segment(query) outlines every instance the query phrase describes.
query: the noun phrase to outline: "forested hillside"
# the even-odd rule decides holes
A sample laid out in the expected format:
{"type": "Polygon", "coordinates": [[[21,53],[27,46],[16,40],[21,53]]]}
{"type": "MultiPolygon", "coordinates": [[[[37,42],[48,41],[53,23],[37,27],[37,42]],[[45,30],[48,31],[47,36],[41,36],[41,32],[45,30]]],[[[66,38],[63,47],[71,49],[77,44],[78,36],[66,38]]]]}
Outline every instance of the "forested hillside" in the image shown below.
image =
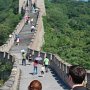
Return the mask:
{"type": "Polygon", "coordinates": [[[73,0],[45,0],[45,4],[46,10],[47,15],[43,18],[45,31],[45,43],[42,50],[50,52],[57,54],[64,60],[72,64],[79,64],[84,66],[85,68],[90,69],[90,2],[85,2],[73,0]]]}
{"type": "Polygon", "coordinates": [[[12,32],[21,18],[21,17],[18,13],[19,1],[17,0],[0,0],[0,45],[4,44],[8,38],[9,34],[12,33],[12,32]]]}

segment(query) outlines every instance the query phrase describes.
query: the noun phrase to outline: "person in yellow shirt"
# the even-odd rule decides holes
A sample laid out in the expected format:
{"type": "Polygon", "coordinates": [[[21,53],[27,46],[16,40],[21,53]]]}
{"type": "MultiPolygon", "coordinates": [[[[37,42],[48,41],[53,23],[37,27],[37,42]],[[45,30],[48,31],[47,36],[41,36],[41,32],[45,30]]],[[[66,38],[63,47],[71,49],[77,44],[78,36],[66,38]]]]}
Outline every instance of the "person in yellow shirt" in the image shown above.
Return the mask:
{"type": "Polygon", "coordinates": [[[49,60],[47,57],[44,59],[45,71],[48,72],[49,60]]]}
{"type": "Polygon", "coordinates": [[[24,52],[22,52],[22,65],[26,65],[26,53],[24,52]]]}

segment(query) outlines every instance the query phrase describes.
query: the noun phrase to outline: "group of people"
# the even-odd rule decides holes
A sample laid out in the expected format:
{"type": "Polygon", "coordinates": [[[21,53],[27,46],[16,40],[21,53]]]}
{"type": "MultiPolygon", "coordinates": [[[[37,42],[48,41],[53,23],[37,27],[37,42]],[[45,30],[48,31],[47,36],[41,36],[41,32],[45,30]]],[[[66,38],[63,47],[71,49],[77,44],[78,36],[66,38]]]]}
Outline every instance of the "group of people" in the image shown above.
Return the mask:
{"type": "MultiPolygon", "coordinates": [[[[71,88],[73,89],[71,90],[89,90],[84,86],[84,82],[86,75],[86,70],[82,67],[78,65],[73,65],[69,67],[68,75],[67,73],[65,76],[66,81],[71,88]]],[[[47,72],[48,72],[48,67],[50,63],[49,59],[46,57],[45,57],[41,66],[41,71],[40,71],[42,76],[44,76],[44,73],[47,72]]],[[[34,90],[43,90],[42,89],[42,84],[37,80],[33,80],[35,81],[31,81],[33,82],[29,85],[28,90],[33,90],[35,89],[32,89],[37,87],[37,89],[34,90]]],[[[38,73],[38,68],[39,60],[34,60],[33,63],[33,73],[34,75],[38,73]]],[[[24,52],[22,52],[22,57],[23,57],[22,61],[22,65],[26,65],[26,60],[25,62],[26,58],[26,53],[24,52]]],[[[28,58],[30,62],[32,59],[31,53],[28,58]]]]}
{"type": "Polygon", "coordinates": [[[35,31],[35,27],[33,23],[34,21],[32,17],[30,20],[30,17],[27,21],[29,26],[30,24],[31,26],[31,32],[34,32],[35,31]]]}
{"type": "Polygon", "coordinates": [[[25,17],[25,22],[29,24],[28,25],[32,26],[31,27],[31,32],[34,32],[35,31],[34,20],[33,18],[29,18],[31,17],[27,15],[25,17]]]}
{"type": "MultiPolygon", "coordinates": [[[[82,67],[78,65],[74,65],[70,66],[68,74],[67,73],[66,77],[67,75],[66,80],[68,84],[71,88],[73,90],[88,90],[83,84],[83,83],[85,79],[86,74],[86,70],[82,67]]],[[[42,86],[41,82],[37,80],[33,80],[33,82],[32,80],[29,86],[28,85],[28,90],[42,90],[42,86]]]]}
{"type": "MultiPolygon", "coordinates": [[[[26,23],[29,23],[27,24],[31,25],[31,32],[34,32],[35,30],[35,26],[33,24],[33,18],[29,19],[31,18],[27,16],[25,17],[26,23]]],[[[15,41],[16,45],[19,45],[20,43],[20,38],[18,34],[16,34],[15,37],[15,41]]],[[[10,35],[9,37],[11,37],[10,35]]]]}
{"type": "MultiPolygon", "coordinates": [[[[86,75],[86,70],[82,67],[78,65],[73,65],[69,67],[68,75],[67,73],[65,76],[66,81],[68,84],[72,89],[73,90],[89,90],[85,87],[84,82],[86,75]]],[[[28,88],[28,90],[42,90],[42,84],[39,82],[41,81],[35,80],[31,82],[28,88]],[[37,89],[34,89],[35,88],[37,89]]],[[[41,71],[40,71],[42,76],[44,76],[44,73],[47,72],[48,72],[48,67],[50,63],[49,59],[46,57],[45,57],[42,63],[41,67],[41,71]]],[[[34,75],[38,73],[38,68],[39,60],[33,60],[33,73],[34,75]]],[[[26,53],[24,52],[22,52],[22,57],[23,57],[22,61],[22,65],[26,65],[26,60],[25,62],[26,58],[26,53]]],[[[28,58],[30,63],[31,59],[32,61],[32,55],[30,54],[28,58]]]]}
{"type": "MultiPolygon", "coordinates": [[[[42,62],[41,69],[41,74],[44,78],[44,73],[46,72],[47,74],[48,70],[48,67],[50,63],[48,58],[47,57],[43,59],[45,60],[42,62]]],[[[38,72],[38,67],[39,61],[35,60],[34,61],[33,65],[34,67],[33,74],[37,74],[38,72]]]]}
{"type": "MultiPolygon", "coordinates": [[[[40,63],[40,61],[38,60],[36,60],[36,58],[33,60],[32,59],[32,55],[30,53],[27,58],[29,63],[32,61],[33,61],[33,70],[33,75],[38,74],[38,66],[40,63]]],[[[46,57],[45,57],[41,64],[41,75],[44,76],[45,71],[47,74],[48,70],[48,67],[50,63],[49,59],[46,57]]],[[[21,50],[22,54],[22,65],[26,66],[26,52],[23,50],[21,50]]],[[[41,57],[39,56],[38,56],[39,58],[41,57]]]]}

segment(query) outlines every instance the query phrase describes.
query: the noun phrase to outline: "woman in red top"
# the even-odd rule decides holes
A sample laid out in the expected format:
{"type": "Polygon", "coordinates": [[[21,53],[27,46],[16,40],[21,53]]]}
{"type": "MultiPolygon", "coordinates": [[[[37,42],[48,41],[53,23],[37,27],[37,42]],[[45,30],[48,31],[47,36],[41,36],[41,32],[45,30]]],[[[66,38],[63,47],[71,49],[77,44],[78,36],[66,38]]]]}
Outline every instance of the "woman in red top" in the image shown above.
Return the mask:
{"type": "Polygon", "coordinates": [[[33,74],[37,74],[37,70],[38,62],[36,59],[33,64],[34,67],[33,74]]]}

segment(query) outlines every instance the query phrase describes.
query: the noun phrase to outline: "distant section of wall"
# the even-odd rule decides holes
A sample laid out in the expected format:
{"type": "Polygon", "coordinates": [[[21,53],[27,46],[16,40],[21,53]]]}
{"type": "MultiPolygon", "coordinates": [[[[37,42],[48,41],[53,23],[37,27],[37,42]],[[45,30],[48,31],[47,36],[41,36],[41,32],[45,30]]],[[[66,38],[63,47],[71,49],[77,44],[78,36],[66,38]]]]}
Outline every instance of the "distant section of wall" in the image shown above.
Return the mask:
{"type": "Polygon", "coordinates": [[[21,13],[21,10],[22,6],[24,10],[27,2],[27,0],[19,0],[19,13],[21,13]]]}
{"type": "Polygon", "coordinates": [[[46,16],[46,12],[45,7],[44,0],[35,0],[36,4],[36,5],[40,10],[40,16],[46,16]]]}
{"type": "Polygon", "coordinates": [[[36,32],[34,34],[32,41],[28,47],[29,48],[36,50],[39,50],[40,51],[43,45],[44,41],[44,28],[43,23],[42,16],[46,15],[45,7],[44,2],[44,0],[32,0],[32,4],[35,3],[37,8],[39,8],[39,14],[36,26],[36,32]]]}
{"type": "Polygon", "coordinates": [[[36,8],[37,6],[40,10],[40,14],[41,16],[45,16],[46,15],[45,4],[44,5],[44,0],[32,0],[32,4],[36,3],[34,4],[36,4],[36,8]]]}

